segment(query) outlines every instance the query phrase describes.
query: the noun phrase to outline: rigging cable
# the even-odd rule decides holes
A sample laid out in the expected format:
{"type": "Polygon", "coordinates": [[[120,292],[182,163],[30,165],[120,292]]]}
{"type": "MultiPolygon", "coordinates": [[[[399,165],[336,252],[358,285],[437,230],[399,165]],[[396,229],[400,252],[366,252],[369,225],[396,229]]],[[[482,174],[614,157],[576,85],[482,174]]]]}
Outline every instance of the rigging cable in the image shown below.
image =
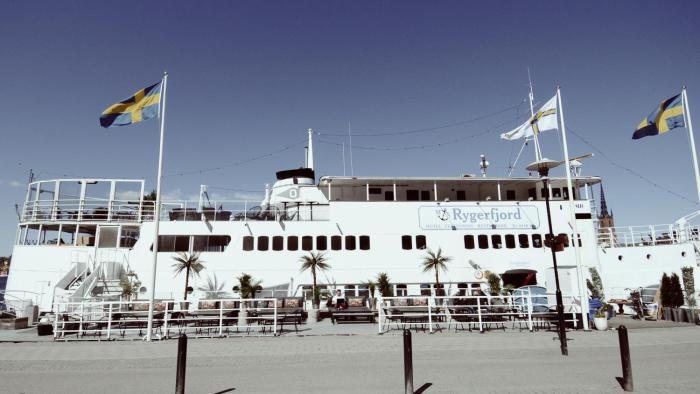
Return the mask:
{"type": "MultiPolygon", "coordinates": [[[[494,112],[469,119],[432,127],[404,131],[372,133],[352,133],[352,137],[372,137],[393,136],[420,133],[432,131],[436,131],[461,125],[474,122],[492,117],[512,110],[517,109],[525,103],[523,99],[520,103],[494,112]]],[[[319,132],[316,134],[331,137],[347,137],[349,133],[322,133],[319,132]]]]}
{"type": "Polygon", "coordinates": [[[676,197],[687,201],[694,205],[698,205],[698,202],[692,200],[663,186],[658,184],[650,179],[640,174],[629,168],[619,164],[598,148],[574,131],[571,127],[567,127],[567,131],[575,136],[598,153],[602,157],[606,160],[612,165],[629,173],[639,178],[653,186],[670,194],[676,197]]]}

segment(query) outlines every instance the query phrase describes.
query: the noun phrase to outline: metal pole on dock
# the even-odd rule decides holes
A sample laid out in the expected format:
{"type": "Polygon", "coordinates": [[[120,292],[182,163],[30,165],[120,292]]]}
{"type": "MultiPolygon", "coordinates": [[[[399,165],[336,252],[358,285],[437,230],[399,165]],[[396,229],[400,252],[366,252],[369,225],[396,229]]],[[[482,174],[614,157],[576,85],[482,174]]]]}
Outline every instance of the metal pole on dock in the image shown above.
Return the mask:
{"type": "Polygon", "coordinates": [[[403,345],[404,367],[404,376],[405,394],[414,394],[413,383],[413,373],[412,350],[412,342],[411,331],[404,329],[403,332],[403,345]]]}
{"type": "Polygon", "coordinates": [[[622,367],[623,376],[620,382],[624,391],[631,392],[633,391],[633,381],[631,363],[629,345],[627,329],[623,324],[618,329],[618,333],[620,348],[620,352],[622,367]]]}
{"type": "Polygon", "coordinates": [[[176,385],[175,394],[184,394],[185,392],[186,359],[187,357],[187,338],[186,334],[181,334],[178,340],[177,360],[176,375],[176,385]]]}

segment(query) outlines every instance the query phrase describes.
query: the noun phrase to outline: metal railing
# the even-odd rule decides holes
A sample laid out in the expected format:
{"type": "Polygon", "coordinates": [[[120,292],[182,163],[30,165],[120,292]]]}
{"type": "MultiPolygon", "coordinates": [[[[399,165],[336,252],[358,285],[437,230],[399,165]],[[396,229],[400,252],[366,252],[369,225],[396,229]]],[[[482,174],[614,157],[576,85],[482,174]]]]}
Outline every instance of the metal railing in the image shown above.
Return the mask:
{"type": "MultiPolygon", "coordinates": [[[[161,203],[160,221],[323,221],[329,220],[329,205],[314,203],[289,203],[262,208],[259,203],[244,201],[212,201],[212,207],[200,207],[198,202],[190,201],[169,201],[161,203]]],[[[20,215],[20,222],[135,222],[152,221],[154,217],[154,201],[98,200],[81,200],[35,201],[25,202],[20,215]]]]}
{"type": "MultiPolygon", "coordinates": [[[[154,316],[151,337],[162,339],[183,334],[198,337],[224,337],[244,335],[254,335],[277,336],[283,332],[285,324],[294,326],[295,330],[303,323],[304,313],[301,307],[297,310],[278,310],[276,298],[258,298],[254,299],[230,299],[200,300],[195,309],[186,302],[176,303],[171,300],[162,300],[154,302],[154,316]]],[[[149,301],[105,301],[103,302],[69,302],[57,304],[54,319],[54,340],[143,339],[147,334],[149,301]]]]}
{"type": "MultiPolygon", "coordinates": [[[[380,334],[390,331],[392,326],[398,329],[409,328],[426,329],[431,333],[444,328],[448,330],[453,326],[455,330],[459,327],[470,330],[477,329],[480,333],[494,328],[506,330],[509,324],[511,329],[529,330],[548,329],[558,323],[556,307],[551,301],[555,298],[553,294],[520,294],[518,295],[490,296],[426,296],[384,297],[378,301],[378,330],[380,334]]],[[[580,302],[576,296],[563,296],[565,323],[577,328],[581,318],[580,302]]]]}
{"type": "Polygon", "coordinates": [[[598,235],[598,245],[605,247],[624,247],[677,244],[692,241],[700,241],[700,226],[681,226],[677,224],[666,224],[662,225],[636,226],[600,228],[598,235]]]}

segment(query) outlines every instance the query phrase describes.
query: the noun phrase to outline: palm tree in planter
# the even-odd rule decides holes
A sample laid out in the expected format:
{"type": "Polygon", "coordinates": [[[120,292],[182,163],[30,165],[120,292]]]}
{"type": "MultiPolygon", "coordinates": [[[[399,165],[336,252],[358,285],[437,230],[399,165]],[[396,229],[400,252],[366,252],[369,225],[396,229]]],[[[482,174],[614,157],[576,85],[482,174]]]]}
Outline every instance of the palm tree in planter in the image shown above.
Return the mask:
{"type": "Polygon", "coordinates": [[[241,276],[237,277],[239,284],[238,286],[234,286],[232,290],[239,292],[242,299],[254,299],[257,292],[262,290],[262,280],[254,279],[251,275],[246,273],[242,273],[241,276]]]}
{"type": "Polygon", "coordinates": [[[223,298],[227,293],[223,290],[225,286],[225,282],[219,282],[216,274],[211,275],[213,276],[208,276],[206,284],[197,288],[204,293],[206,299],[218,299],[223,298]]]}
{"type": "Polygon", "coordinates": [[[203,261],[199,257],[199,253],[189,253],[181,252],[172,258],[176,261],[172,266],[176,276],[185,270],[185,283],[184,300],[187,300],[187,296],[189,291],[189,282],[190,278],[195,276],[199,277],[199,273],[204,269],[203,261]]]}
{"type": "Polygon", "coordinates": [[[311,271],[313,282],[313,309],[319,309],[320,300],[319,299],[319,293],[317,290],[317,271],[326,271],[332,267],[327,262],[327,258],[323,252],[310,252],[309,255],[305,255],[300,258],[301,266],[300,272],[311,271]]]}
{"type": "Polygon", "coordinates": [[[386,272],[382,272],[377,275],[376,281],[376,285],[382,297],[392,297],[393,293],[391,285],[389,276],[386,272]]]}
{"type": "Polygon", "coordinates": [[[435,271],[435,283],[436,295],[440,295],[439,271],[441,270],[445,272],[447,271],[447,263],[453,259],[448,256],[443,256],[442,252],[440,247],[436,253],[428,249],[422,261],[423,272],[435,271]]]}

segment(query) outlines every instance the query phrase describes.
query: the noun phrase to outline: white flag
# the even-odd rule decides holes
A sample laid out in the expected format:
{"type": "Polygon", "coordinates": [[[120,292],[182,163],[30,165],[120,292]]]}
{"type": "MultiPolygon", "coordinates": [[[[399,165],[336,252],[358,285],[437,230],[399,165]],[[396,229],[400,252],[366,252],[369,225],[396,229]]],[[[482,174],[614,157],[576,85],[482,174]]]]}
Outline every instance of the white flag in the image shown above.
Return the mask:
{"type": "Polygon", "coordinates": [[[557,120],[557,115],[556,94],[538,110],[536,113],[520,126],[513,130],[506,133],[501,134],[501,139],[512,140],[530,137],[541,132],[554,129],[554,130],[558,129],[557,120]]]}

